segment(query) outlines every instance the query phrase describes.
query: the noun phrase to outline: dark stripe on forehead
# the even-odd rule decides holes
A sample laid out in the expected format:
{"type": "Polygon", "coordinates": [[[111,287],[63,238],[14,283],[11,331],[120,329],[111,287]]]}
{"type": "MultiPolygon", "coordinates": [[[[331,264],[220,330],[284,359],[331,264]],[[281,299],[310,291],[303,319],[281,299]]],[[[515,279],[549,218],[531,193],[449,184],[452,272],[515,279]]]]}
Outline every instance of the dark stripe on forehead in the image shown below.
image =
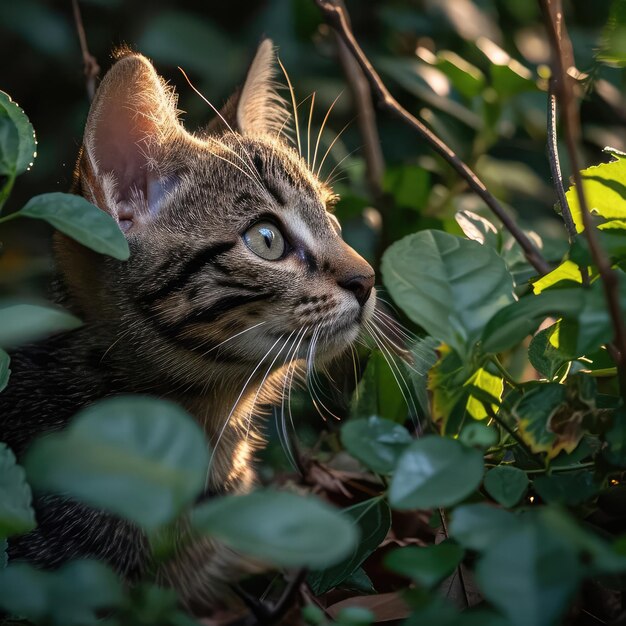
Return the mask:
{"type": "Polygon", "coordinates": [[[171,277],[158,289],[141,297],[140,300],[144,303],[149,305],[183,288],[195,274],[201,271],[209,264],[216,265],[218,257],[227,252],[234,247],[235,243],[234,241],[213,244],[196,252],[179,267],[175,274],[171,277]]]}
{"type": "Polygon", "coordinates": [[[276,185],[268,178],[264,161],[262,156],[258,152],[253,155],[253,163],[266,189],[272,196],[278,204],[282,206],[286,204],[286,199],[284,195],[276,185]]]}

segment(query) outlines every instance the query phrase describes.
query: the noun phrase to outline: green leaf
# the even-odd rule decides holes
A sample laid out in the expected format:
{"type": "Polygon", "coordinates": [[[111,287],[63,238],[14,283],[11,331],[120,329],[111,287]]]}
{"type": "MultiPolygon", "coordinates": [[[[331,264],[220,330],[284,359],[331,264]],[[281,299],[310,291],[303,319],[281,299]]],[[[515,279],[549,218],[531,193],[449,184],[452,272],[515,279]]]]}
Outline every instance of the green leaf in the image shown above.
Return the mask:
{"type": "Polygon", "coordinates": [[[562,281],[569,281],[577,283],[582,283],[582,277],[580,268],[577,264],[570,260],[566,260],[553,270],[535,281],[532,285],[534,294],[539,294],[562,281]]]}
{"type": "Polygon", "coordinates": [[[15,176],[24,172],[31,166],[36,154],[36,142],[34,130],[28,118],[19,106],[11,100],[10,96],[4,92],[0,90],[0,176],[15,176]]]}
{"type": "Polygon", "coordinates": [[[345,423],[341,430],[341,441],[348,452],[366,466],[379,474],[387,474],[391,473],[401,454],[413,440],[408,431],[403,427],[390,421],[373,416],[367,419],[351,420],[345,423]]]}
{"type": "Polygon", "coordinates": [[[27,203],[17,214],[21,216],[44,220],[60,231],[87,247],[99,253],[108,255],[119,260],[128,260],[130,253],[127,241],[118,224],[111,216],[80,196],[58,192],[53,192],[32,197],[27,203]]]}
{"type": "Polygon", "coordinates": [[[481,244],[486,245],[499,251],[502,243],[500,234],[494,225],[486,219],[479,215],[468,210],[462,210],[455,213],[455,219],[465,235],[468,239],[476,241],[481,244]]]}
{"type": "Polygon", "coordinates": [[[586,471],[574,471],[572,472],[555,473],[549,476],[539,476],[534,479],[533,484],[534,489],[541,498],[548,504],[558,504],[574,506],[581,504],[594,497],[599,493],[599,486],[596,482],[592,472],[586,471]]]}
{"type": "Polygon", "coordinates": [[[514,301],[512,278],[503,261],[494,250],[473,241],[465,240],[443,232],[427,230],[406,237],[388,248],[383,257],[382,266],[383,279],[394,300],[412,320],[421,326],[432,336],[448,344],[463,356],[479,336],[484,325],[497,312],[514,301]]]}
{"type": "MultiPolygon", "coordinates": [[[[611,152],[612,161],[588,168],[581,171],[581,176],[586,199],[591,213],[607,220],[626,220],[626,155],[616,152],[611,152]]],[[[577,231],[581,233],[584,228],[581,210],[578,200],[578,194],[573,184],[566,192],[566,196],[577,231]]]]}
{"type": "Polygon", "coordinates": [[[485,352],[492,353],[503,352],[517,345],[536,330],[547,316],[559,316],[577,324],[576,344],[581,354],[595,350],[601,345],[611,340],[613,332],[604,299],[601,282],[597,281],[588,288],[575,288],[551,289],[536,295],[529,295],[499,311],[487,323],[482,334],[482,347],[485,352]]]}
{"type": "Polygon", "coordinates": [[[508,618],[513,626],[549,626],[559,621],[577,587],[582,574],[576,555],[569,544],[552,533],[548,533],[538,524],[525,524],[488,545],[476,568],[476,577],[484,596],[508,618]]]}
{"type": "Polygon", "coordinates": [[[121,583],[110,569],[100,562],[87,560],[77,560],[69,563],[54,571],[46,571],[35,568],[25,563],[12,563],[0,571],[0,607],[11,614],[20,616],[36,623],[63,626],[80,626],[97,623],[98,614],[103,610],[113,608],[121,604],[123,597],[121,583]]]}
{"type": "Polygon", "coordinates": [[[4,443],[0,443],[0,537],[7,537],[12,535],[25,533],[36,527],[34,512],[31,505],[32,497],[30,488],[26,480],[24,470],[16,462],[14,454],[4,443]]]}
{"type": "Polygon", "coordinates": [[[486,80],[484,75],[480,70],[452,51],[447,50],[443,50],[437,53],[436,62],[436,67],[445,74],[458,92],[465,97],[470,99],[480,94],[484,87],[486,80]]]}
{"type": "Polygon", "coordinates": [[[505,507],[510,508],[514,506],[518,503],[525,493],[529,484],[529,480],[524,471],[512,466],[500,465],[489,470],[486,474],[484,480],[484,486],[489,495],[500,504],[505,507]]]}
{"type": "Polygon", "coordinates": [[[392,571],[407,577],[427,588],[433,588],[453,572],[457,568],[464,556],[464,551],[462,547],[452,541],[445,541],[439,544],[422,547],[407,546],[394,550],[386,555],[384,562],[385,566],[392,571]]]}
{"type": "MultiPolygon", "coordinates": [[[[78,318],[63,310],[55,307],[30,304],[11,304],[7,302],[0,302],[0,346],[10,347],[33,342],[59,332],[71,330],[81,326],[82,322],[78,318]]],[[[8,362],[3,360],[4,367],[8,367],[8,362]]]]}
{"type": "Polygon", "coordinates": [[[34,486],[45,491],[64,493],[88,504],[110,511],[135,522],[147,530],[153,530],[173,520],[202,492],[206,479],[209,455],[202,430],[183,409],[168,401],[138,396],[119,396],[96,403],[81,411],[66,430],[40,438],[32,446],[26,457],[25,465],[29,479],[34,486]]]}
{"type": "Polygon", "coordinates": [[[497,444],[499,439],[498,430],[481,422],[472,421],[463,427],[459,435],[459,441],[466,446],[471,447],[476,447],[480,449],[485,450],[497,444]]]}
{"type": "Polygon", "coordinates": [[[343,589],[347,589],[359,592],[360,595],[376,594],[376,591],[371,580],[362,567],[359,567],[349,576],[343,581],[341,585],[343,589]]]}
{"type": "Polygon", "coordinates": [[[342,608],[337,615],[333,626],[368,626],[374,623],[375,619],[374,615],[370,610],[363,607],[355,606],[342,608]]]}
{"type": "Polygon", "coordinates": [[[11,372],[10,367],[10,357],[5,351],[0,348],[0,392],[4,390],[8,383],[10,376],[11,372]]]}
{"type": "MultiPolygon", "coordinates": [[[[488,416],[485,406],[482,401],[481,397],[476,397],[476,389],[484,392],[492,398],[500,401],[504,388],[503,379],[499,376],[493,375],[487,369],[480,367],[474,373],[463,385],[470,388],[470,395],[467,402],[466,409],[467,413],[475,420],[480,420],[484,419],[488,416]]],[[[493,412],[496,412],[500,403],[492,405],[493,412]]]]}
{"type": "Polygon", "coordinates": [[[430,173],[423,168],[412,165],[404,165],[402,166],[390,167],[386,169],[383,180],[383,190],[392,195],[397,206],[403,208],[410,208],[420,212],[426,205],[431,191],[430,178],[430,173]]]}
{"type": "Polygon", "coordinates": [[[454,509],[449,527],[450,536],[466,548],[478,551],[483,551],[490,545],[506,535],[516,528],[521,526],[521,522],[518,517],[507,511],[493,506],[482,504],[471,504],[460,506],[454,509]]]}
{"type": "Polygon", "coordinates": [[[385,538],[391,525],[391,513],[387,504],[382,498],[373,498],[343,510],[343,514],[350,518],[359,530],[360,540],[349,557],[331,568],[309,574],[307,580],[314,594],[318,596],[339,585],[355,572],[370,555],[375,551],[385,538]]]}
{"type": "Polygon", "coordinates": [[[245,495],[233,495],[209,501],[195,508],[192,514],[192,524],[197,531],[219,540],[240,552],[276,566],[322,568],[332,566],[348,556],[357,546],[358,533],[353,524],[339,511],[313,497],[303,497],[290,493],[266,489],[262,489],[245,495]]]}
{"type": "Polygon", "coordinates": [[[424,509],[451,505],[460,501],[472,493],[481,482],[484,468],[482,454],[475,449],[467,448],[455,440],[432,435],[428,435],[413,442],[405,451],[400,458],[391,482],[389,493],[389,500],[392,507],[398,509],[424,509]]]}
{"type": "Polygon", "coordinates": [[[576,345],[577,324],[560,320],[553,325],[538,332],[531,341],[528,352],[529,361],[537,371],[550,380],[554,379],[561,368],[581,355],[576,345]]]}
{"type": "Polygon", "coordinates": [[[407,418],[407,406],[400,391],[395,372],[391,369],[384,355],[378,351],[372,351],[363,376],[354,395],[351,410],[351,417],[366,419],[372,416],[377,416],[393,422],[404,423],[407,418]]]}

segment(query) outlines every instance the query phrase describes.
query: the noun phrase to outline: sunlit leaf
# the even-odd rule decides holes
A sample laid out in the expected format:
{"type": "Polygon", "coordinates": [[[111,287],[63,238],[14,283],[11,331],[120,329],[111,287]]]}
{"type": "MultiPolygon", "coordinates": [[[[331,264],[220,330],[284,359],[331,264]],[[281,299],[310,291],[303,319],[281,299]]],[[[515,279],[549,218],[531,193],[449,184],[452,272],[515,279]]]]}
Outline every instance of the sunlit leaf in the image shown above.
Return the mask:
{"type": "Polygon", "coordinates": [[[60,231],[84,245],[99,253],[108,255],[121,260],[127,260],[130,254],[127,241],[118,224],[111,216],[80,196],[58,192],[54,192],[32,197],[19,212],[20,216],[44,220],[60,231]]]}
{"type": "Polygon", "coordinates": [[[29,479],[35,487],[49,492],[68,494],[81,501],[117,514],[149,530],[170,522],[195,500],[205,486],[209,454],[202,430],[183,409],[168,401],[139,396],[118,396],[94,404],[81,411],[64,431],[42,437],[35,442],[26,456],[25,465],[29,479]]]}
{"type": "Polygon", "coordinates": [[[529,361],[537,371],[550,380],[554,378],[559,370],[565,365],[580,356],[576,343],[577,322],[559,321],[537,333],[533,338],[529,346],[528,355],[529,361]]]}
{"type": "Polygon", "coordinates": [[[555,285],[561,281],[565,280],[580,283],[582,283],[582,278],[580,270],[577,264],[569,260],[566,260],[553,270],[535,281],[532,286],[534,294],[539,294],[546,289],[555,285]]]}
{"type": "Polygon", "coordinates": [[[468,210],[465,210],[456,212],[455,218],[467,238],[489,246],[497,250],[501,248],[501,235],[493,224],[483,217],[468,210]]]}
{"type": "Polygon", "coordinates": [[[485,85],[486,81],[485,77],[481,70],[474,66],[454,52],[447,50],[442,50],[436,54],[436,65],[449,79],[459,93],[468,98],[472,98],[476,96],[481,92],[485,85]]]}
{"type": "Polygon", "coordinates": [[[321,568],[332,566],[348,556],[356,548],[358,537],[356,527],[345,515],[314,497],[302,497],[288,492],[263,489],[244,495],[234,495],[211,500],[195,508],[192,515],[192,524],[197,531],[223,542],[242,553],[277,566],[321,568]]]}
{"type": "Polygon", "coordinates": [[[502,260],[495,251],[476,242],[462,239],[439,231],[423,231],[406,237],[388,248],[383,257],[382,266],[383,280],[395,301],[413,321],[420,325],[432,336],[446,343],[464,356],[478,337],[485,323],[497,312],[514,300],[512,279],[502,260]]]}
{"type": "Polygon", "coordinates": [[[462,500],[473,492],[481,482],[484,470],[482,454],[473,448],[467,448],[455,440],[437,436],[429,435],[415,441],[407,448],[400,458],[391,482],[389,493],[389,500],[392,507],[398,509],[423,509],[454,504],[462,500]]]}

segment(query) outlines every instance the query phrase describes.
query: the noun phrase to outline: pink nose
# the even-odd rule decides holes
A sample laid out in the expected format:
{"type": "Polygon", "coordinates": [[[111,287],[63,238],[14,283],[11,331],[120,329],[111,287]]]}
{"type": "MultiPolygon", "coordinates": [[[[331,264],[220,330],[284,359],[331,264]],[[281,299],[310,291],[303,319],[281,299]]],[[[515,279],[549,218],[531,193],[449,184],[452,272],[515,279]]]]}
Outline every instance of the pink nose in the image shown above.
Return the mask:
{"type": "Polygon", "coordinates": [[[368,300],[374,285],[374,274],[367,276],[360,275],[349,277],[350,278],[338,282],[339,286],[353,293],[360,306],[364,306],[367,301],[368,300]]]}

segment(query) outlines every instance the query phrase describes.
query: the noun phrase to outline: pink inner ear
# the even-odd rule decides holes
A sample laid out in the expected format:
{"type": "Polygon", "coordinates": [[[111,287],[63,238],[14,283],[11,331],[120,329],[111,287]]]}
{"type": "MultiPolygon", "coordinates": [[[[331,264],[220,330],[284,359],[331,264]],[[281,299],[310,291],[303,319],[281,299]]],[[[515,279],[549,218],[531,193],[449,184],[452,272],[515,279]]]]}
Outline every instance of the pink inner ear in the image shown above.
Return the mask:
{"type": "Polygon", "coordinates": [[[157,131],[146,117],[140,113],[133,112],[126,106],[108,101],[110,106],[103,111],[98,123],[95,135],[94,149],[100,175],[111,171],[115,176],[117,182],[116,193],[118,201],[125,202],[138,193],[146,197],[147,193],[147,171],[146,138],[157,131]]]}

